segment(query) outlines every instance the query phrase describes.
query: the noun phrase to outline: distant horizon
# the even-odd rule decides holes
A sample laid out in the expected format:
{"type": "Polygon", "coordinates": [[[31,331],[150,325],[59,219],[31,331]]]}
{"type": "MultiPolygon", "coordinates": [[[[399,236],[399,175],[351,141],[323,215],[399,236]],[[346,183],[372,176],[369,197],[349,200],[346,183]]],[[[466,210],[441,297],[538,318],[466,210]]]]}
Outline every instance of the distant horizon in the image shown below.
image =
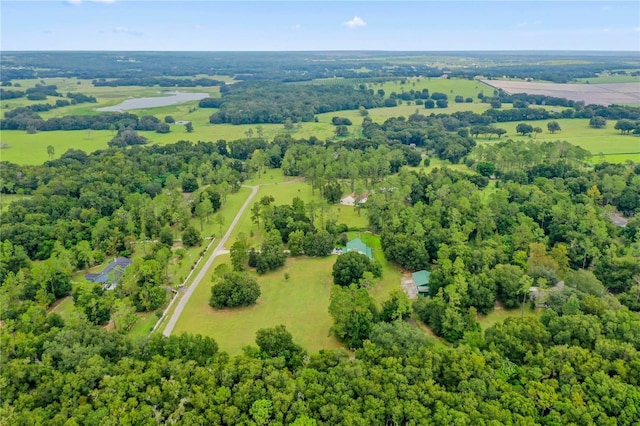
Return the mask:
{"type": "Polygon", "coordinates": [[[640,1],[397,1],[238,1],[150,1],[104,0],[30,1],[2,0],[0,19],[1,51],[111,51],[278,52],[355,51],[413,52],[542,51],[640,52],[640,1]]]}
{"type": "Polygon", "coordinates": [[[492,49],[480,50],[402,50],[372,49],[327,49],[305,50],[131,50],[121,49],[111,50],[103,49],[99,50],[95,49],[48,49],[44,50],[32,49],[27,50],[2,50],[2,53],[43,52],[68,52],[88,53],[92,52],[109,53],[128,52],[126,53],[141,52],[174,53],[319,53],[342,52],[349,52],[384,53],[388,52],[399,53],[474,53],[478,52],[487,53],[528,53],[530,52],[541,53],[623,53],[638,54],[640,59],[640,52],[633,50],[583,50],[579,49],[567,50],[566,49],[558,50],[543,49],[537,50],[528,49],[518,50],[498,50],[492,49]]]}

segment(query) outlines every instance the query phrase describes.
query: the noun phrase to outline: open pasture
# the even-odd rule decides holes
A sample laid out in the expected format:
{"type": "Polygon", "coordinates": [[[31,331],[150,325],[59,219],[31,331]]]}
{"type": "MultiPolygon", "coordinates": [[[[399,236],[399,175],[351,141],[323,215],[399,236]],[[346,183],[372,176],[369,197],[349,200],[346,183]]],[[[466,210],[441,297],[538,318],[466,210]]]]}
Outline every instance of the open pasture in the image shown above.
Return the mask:
{"type": "MultiPolygon", "coordinates": [[[[495,123],[496,127],[503,128],[509,132],[500,139],[509,138],[515,140],[558,141],[567,141],[590,151],[592,155],[592,161],[602,153],[606,156],[616,154],[610,161],[614,159],[623,160],[614,162],[626,162],[626,155],[640,155],[640,137],[633,135],[621,135],[619,131],[614,129],[615,121],[609,121],[605,129],[594,129],[588,126],[589,119],[556,119],[562,130],[553,134],[548,131],[546,126],[548,121],[544,120],[526,122],[534,127],[540,127],[544,132],[531,136],[523,136],[516,133],[517,122],[495,123]]],[[[490,141],[482,137],[477,139],[477,143],[494,143],[499,140],[494,136],[490,141]]]]}
{"type": "Polygon", "coordinates": [[[492,80],[482,80],[486,84],[496,88],[502,89],[508,93],[527,93],[533,95],[544,95],[570,99],[576,101],[582,101],[588,104],[599,104],[603,105],[618,104],[640,104],[640,82],[615,83],[593,84],[566,84],[516,81],[492,80]]]}
{"type": "Polygon", "coordinates": [[[477,95],[481,92],[489,96],[493,93],[493,88],[481,81],[477,80],[438,78],[424,77],[413,77],[401,79],[401,78],[383,83],[371,84],[371,87],[376,91],[381,88],[385,91],[385,97],[388,97],[391,92],[395,92],[398,94],[412,90],[419,91],[425,88],[431,93],[436,92],[444,93],[448,96],[450,105],[453,104],[455,96],[459,95],[465,97],[469,97],[473,98],[474,102],[479,102],[477,95]],[[404,85],[401,80],[405,81],[404,85]]]}
{"type": "Polygon", "coordinates": [[[640,83],[640,76],[624,75],[600,75],[597,77],[582,78],[578,78],[574,81],[581,83],[590,84],[617,83],[624,83],[635,82],[640,83]]]}
{"type": "MultiPolygon", "coordinates": [[[[107,144],[116,134],[112,131],[56,131],[28,134],[24,131],[5,130],[0,136],[0,143],[8,146],[0,150],[0,160],[21,164],[40,164],[48,160],[47,146],[54,146],[56,159],[69,149],[79,149],[88,152],[107,148],[107,144]]],[[[546,120],[527,122],[535,127],[541,127],[544,132],[535,136],[535,140],[565,140],[589,150],[594,156],[600,153],[608,154],[640,154],[640,139],[633,135],[622,135],[613,128],[615,121],[609,121],[605,129],[593,129],[589,127],[587,119],[559,119],[562,131],[551,134],[546,130],[546,120]]],[[[194,123],[194,132],[188,133],[183,125],[171,125],[171,133],[161,134],[153,132],[139,132],[149,139],[149,144],[165,145],[182,140],[194,142],[224,139],[230,141],[246,137],[246,133],[251,129],[255,133],[257,126],[253,125],[209,124],[207,110],[199,109],[194,112],[173,116],[177,119],[192,119],[194,123]]],[[[331,113],[319,114],[319,123],[302,123],[300,127],[292,133],[294,138],[307,138],[315,136],[321,139],[333,139],[335,126],[330,123],[332,117],[338,116],[350,118],[354,124],[349,127],[351,137],[362,137],[361,123],[362,118],[357,111],[340,111],[331,113]]],[[[390,117],[399,116],[407,117],[417,110],[423,114],[449,111],[452,107],[442,110],[426,110],[413,105],[402,105],[397,107],[373,109],[369,111],[370,117],[375,121],[380,123],[390,117]]],[[[269,140],[284,132],[283,126],[278,124],[261,125],[265,138],[269,140]]],[[[514,139],[528,139],[514,132],[518,122],[506,122],[493,124],[508,131],[507,137],[514,139]]],[[[480,113],[480,108],[486,109],[488,104],[457,104],[474,106],[480,113]]],[[[606,161],[623,162],[628,158],[615,156],[606,161]]],[[[477,142],[494,142],[498,140],[495,136],[490,140],[485,140],[481,135],[477,142]]]]}
{"type": "MultiPolygon", "coordinates": [[[[262,294],[255,305],[242,308],[218,310],[211,308],[208,304],[211,293],[211,283],[210,276],[206,277],[198,287],[189,301],[174,330],[177,335],[183,332],[196,333],[213,337],[219,345],[221,350],[226,351],[233,355],[239,354],[244,346],[254,344],[256,330],[263,328],[284,324],[292,334],[295,342],[301,345],[310,352],[315,352],[321,349],[336,348],[342,346],[329,332],[332,322],[328,309],[332,283],[331,268],[336,256],[331,256],[324,258],[288,258],[285,267],[258,277],[262,294]],[[289,273],[290,279],[285,279],[284,273],[289,273]]],[[[226,254],[215,261],[214,267],[230,260],[226,254]]]]}

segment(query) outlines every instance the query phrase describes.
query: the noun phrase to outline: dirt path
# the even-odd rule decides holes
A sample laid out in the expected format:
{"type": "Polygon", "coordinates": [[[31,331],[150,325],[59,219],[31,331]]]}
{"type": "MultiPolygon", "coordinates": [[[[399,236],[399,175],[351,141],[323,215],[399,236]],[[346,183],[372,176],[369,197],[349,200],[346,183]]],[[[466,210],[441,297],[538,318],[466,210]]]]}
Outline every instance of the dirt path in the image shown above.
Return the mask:
{"type": "Polygon", "coordinates": [[[409,299],[416,299],[418,296],[418,292],[414,281],[411,275],[406,272],[401,279],[401,285],[403,289],[406,293],[409,299]]]}
{"type": "Polygon", "coordinates": [[[175,309],[163,332],[163,336],[170,336],[178,320],[191,296],[200,282],[204,277],[213,263],[216,257],[227,252],[224,248],[224,246],[244,212],[257,193],[260,185],[252,186],[251,185],[252,191],[236,215],[224,236],[221,239],[209,258],[206,263],[195,278],[190,286],[186,290],[175,309]]]}

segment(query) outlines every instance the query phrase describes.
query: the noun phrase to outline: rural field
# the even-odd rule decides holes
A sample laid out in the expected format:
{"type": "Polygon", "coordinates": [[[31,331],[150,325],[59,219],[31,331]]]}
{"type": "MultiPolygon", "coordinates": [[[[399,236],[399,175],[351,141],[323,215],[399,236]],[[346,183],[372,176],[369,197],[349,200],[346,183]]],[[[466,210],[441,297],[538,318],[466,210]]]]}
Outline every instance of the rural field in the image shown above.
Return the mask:
{"type": "MultiPolygon", "coordinates": [[[[547,120],[525,122],[533,126],[542,128],[543,132],[532,137],[520,135],[516,133],[517,122],[496,123],[495,126],[506,130],[507,134],[502,139],[508,138],[516,140],[523,140],[532,139],[538,141],[567,141],[590,151],[592,155],[591,162],[600,162],[599,158],[602,153],[608,162],[624,162],[629,159],[636,161],[640,155],[640,138],[634,135],[623,135],[612,127],[616,123],[608,122],[607,127],[602,129],[594,129],[588,126],[589,119],[557,119],[562,131],[551,133],[546,128],[547,120]]],[[[481,136],[477,139],[477,143],[494,143],[498,141],[495,136],[489,140],[481,136]]]]}
{"type": "MultiPolygon", "coordinates": [[[[197,333],[215,338],[221,348],[233,355],[241,352],[242,347],[253,343],[256,331],[261,328],[284,324],[297,342],[310,352],[342,346],[328,333],[332,323],[328,310],[332,280],[331,270],[337,256],[333,255],[323,258],[289,257],[284,267],[257,277],[261,290],[261,295],[256,304],[249,307],[219,310],[211,308],[208,304],[211,293],[211,271],[196,289],[172,332],[177,335],[182,332],[197,333]]],[[[395,267],[387,263],[382,254],[378,238],[374,236],[368,238],[362,233],[364,243],[371,244],[375,260],[382,260],[383,268],[383,278],[369,291],[378,304],[387,298],[391,290],[400,288],[400,271],[395,267]]],[[[222,255],[214,262],[213,269],[220,264],[229,262],[229,255],[222,255]]]]}
{"type": "MultiPolygon", "coordinates": [[[[208,304],[211,293],[211,284],[210,275],[200,284],[189,301],[174,330],[174,334],[186,332],[211,336],[217,341],[221,349],[233,355],[239,354],[244,346],[253,344],[257,329],[284,324],[293,336],[294,340],[313,353],[321,349],[341,347],[340,343],[328,333],[332,323],[328,310],[330,292],[332,284],[331,268],[336,256],[330,256],[325,258],[288,258],[285,267],[258,277],[261,295],[256,304],[249,307],[219,310],[211,308],[208,304]],[[290,279],[285,279],[284,273],[289,273],[290,279]]],[[[229,259],[227,254],[216,260],[213,267],[229,259]]]]}
{"type": "Polygon", "coordinates": [[[640,76],[624,75],[599,75],[601,76],[586,78],[578,78],[574,81],[581,83],[590,84],[613,83],[621,83],[640,82],[640,76]]]}
{"type": "Polygon", "coordinates": [[[506,92],[511,94],[516,93],[527,93],[533,95],[543,95],[569,99],[576,101],[582,101],[586,104],[598,104],[602,105],[619,104],[640,104],[640,82],[610,83],[588,84],[567,84],[497,80],[482,80],[482,82],[498,89],[502,89],[506,92]]]}

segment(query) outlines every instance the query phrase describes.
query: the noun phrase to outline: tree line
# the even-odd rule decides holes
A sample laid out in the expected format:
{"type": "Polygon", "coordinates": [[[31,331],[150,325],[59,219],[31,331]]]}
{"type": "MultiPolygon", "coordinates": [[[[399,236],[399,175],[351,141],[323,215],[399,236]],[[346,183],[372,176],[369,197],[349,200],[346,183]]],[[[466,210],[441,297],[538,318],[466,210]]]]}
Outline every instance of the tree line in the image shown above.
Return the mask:
{"type": "Polygon", "coordinates": [[[97,87],[111,87],[134,86],[142,86],[151,87],[155,86],[164,87],[205,87],[222,86],[226,83],[224,81],[208,78],[181,78],[159,77],[140,77],[118,78],[110,80],[104,78],[92,80],[92,84],[97,87]]]}

